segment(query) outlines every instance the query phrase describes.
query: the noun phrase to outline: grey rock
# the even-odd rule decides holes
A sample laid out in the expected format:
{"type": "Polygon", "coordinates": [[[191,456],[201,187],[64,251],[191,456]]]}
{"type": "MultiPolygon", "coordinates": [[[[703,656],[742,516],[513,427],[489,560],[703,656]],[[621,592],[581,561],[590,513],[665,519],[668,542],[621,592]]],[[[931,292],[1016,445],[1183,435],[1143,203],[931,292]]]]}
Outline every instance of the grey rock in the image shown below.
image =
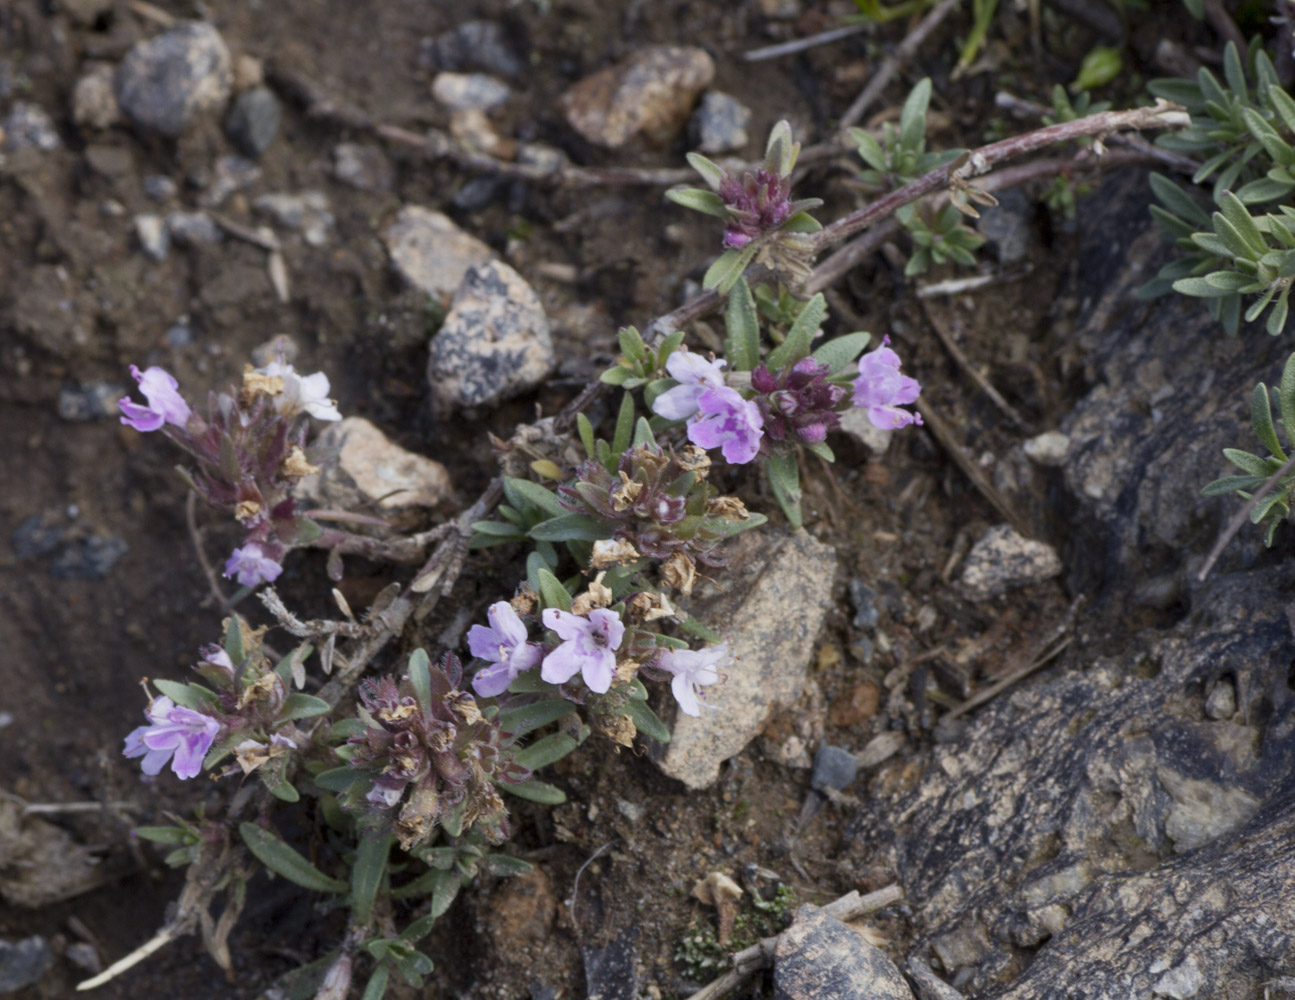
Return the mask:
{"type": "Polygon", "coordinates": [[[435,506],[445,500],[451,489],[449,474],[440,463],[403,449],[388,438],[372,423],[360,417],[348,417],[339,422],[330,423],[318,438],[318,445],[335,456],[324,465],[320,474],[302,478],[297,490],[301,496],[318,500],[337,509],[367,509],[375,505],[383,513],[435,506]]]}
{"type": "Polygon", "coordinates": [[[199,201],[203,207],[212,208],[218,207],[233,193],[255,184],[261,178],[261,169],[252,161],[242,156],[230,154],[217,159],[209,177],[205,178],[203,185],[206,189],[199,201]]]}
{"type": "Polygon", "coordinates": [[[177,322],[167,329],[165,339],[168,346],[174,348],[186,347],[193,342],[193,331],[186,322],[177,322]]]}
{"type": "Polygon", "coordinates": [[[176,211],[168,214],[165,219],[167,229],[174,243],[180,246],[194,247],[218,243],[223,240],[223,232],[207,212],[190,212],[176,211]]]}
{"type": "Polygon", "coordinates": [[[0,843],[3,847],[0,868],[0,899],[10,906],[34,909],[84,893],[102,884],[104,876],[94,852],[58,826],[34,816],[23,816],[20,804],[0,799],[0,843]]]}
{"type": "Polygon", "coordinates": [[[1027,440],[1022,446],[1024,453],[1032,462],[1045,467],[1056,467],[1064,465],[1070,444],[1069,437],[1058,431],[1048,431],[1027,440]]]}
{"type": "Polygon", "coordinates": [[[105,578],[116,564],[128,551],[128,543],[122,538],[115,536],[99,536],[95,535],[71,541],[58,552],[50,566],[50,574],[54,579],[71,580],[99,580],[105,578]]]}
{"type": "Polygon", "coordinates": [[[0,994],[12,993],[39,981],[53,966],[54,956],[47,940],[39,935],[15,941],[0,940],[0,994]]]}
{"type": "Polygon", "coordinates": [[[876,427],[868,418],[865,410],[853,407],[840,415],[840,431],[846,433],[875,454],[885,454],[896,431],[876,427]]]}
{"type": "Polygon", "coordinates": [[[638,970],[639,960],[636,948],[639,928],[631,926],[620,931],[607,945],[600,947],[585,946],[581,949],[587,984],[587,995],[590,1000],[634,1000],[638,995],[639,977],[638,970]]]}
{"type": "Polygon", "coordinates": [[[94,975],[102,971],[103,964],[97,949],[94,945],[86,942],[78,942],[67,945],[66,956],[71,963],[89,974],[94,975]]]}
{"type": "Polygon", "coordinates": [[[199,116],[223,107],[230,95],[232,82],[230,53],[218,31],[205,22],[189,22],[176,25],[153,39],[137,43],[126,56],[118,75],[118,98],[122,108],[136,125],[172,138],[179,137],[199,116]]]}
{"type": "Polygon", "coordinates": [[[800,17],[802,12],[801,0],[757,0],[757,8],[761,15],[767,18],[779,20],[794,20],[800,17]]]}
{"type": "Polygon", "coordinates": [[[775,712],[794,703],[802,691],[815,643],[827,612],[836,565],[835,550],[803,531],[781,536],[768,532],[740,536],[726,548],[731,557],[725,592],[697,601],[692,611],[703,620],[724,622],[734,660],[723,683],[706,688],[707,704],[715,708],[697,717],[679,715],[674,724],[671,742],[652,751],[662,771],[693,789],[708,787],[718,779],[721,763],[743,750],[775,712]]]}
{"type": "Polygon", "coordinates": [[[877,592],[858,579],[851,579],[848,584],[848,591],[851,602],[855,608],[855,614],[852,623],[855,627],[869,630],[875,628],[880,620],[880,611],[877,592]]]}
{"type": "Polygon", "coordinates": [[[1236,710],[1236,688],[1230,679],[1223,678],[1215,683],[1206,700],[1205,707],[1205,714],[1209,719],[1218,721],[1232,718],[1236,710]]]}
{"type": "Polygon", "coordinates": [[[568,158],[561,150],[539,143],[523,143],[518,150],[518,162],[524,165],[538,168],[548,173],[557,173],[567,164],[568,158]]]}
{"type": "Polygon", "coordinates": [[[478,212],[497,199],[508,186],[508,181],[502,178],[489,176],[480,176],[468,180],[455,194],[453,198],[454,207],[467,212],[478,212]]]}
{"type": "Polygon", "coordinates": [[[867,637],[860,637],[851,642],[848,648],[851,655],[858,663],[865,666],[869,664],[875,652],[874,644],[867,637]]]}
{"type": "Polygon", "coordinates": [[[29,102],[21,101],[14,103],[9,113],[0,123],[0,135],[3,139],[3,150],[11,152],[31,148],[47,152],[59,149],[62,144],[53,120],[40,106],[29,102]]]}
{"type": "Polygon", "coordinates": [[[669,143],[686,121],[698,94],[712,81],[715,71],[714,62],[705,50],[696,47],[663,45],[646,47],[571,86],[562,97],[561,102],[568,124],[589,143],[616,150],[638,135],[657,146],[669,143]]]}
{"type": "Polygon", "coordinates": [[[714,90],[705,92],[690,122],[690,130],[700,151],[707,154],[720,154],[744,149],[750,140],[747,130],[751,117],[751,110],[731,95],[714,90]]]}
{"type": "Polygon", "coordinates": [[[92,63],[87,66],[75,84],[72,97],[72,118],[77,125],[94,129],[107,129],[121,120],[121,109],[116,96],[115,67],[106,63],[92,63]]]}
{"type": "Polygon", "coordinates": [[[175,198],[178,192],[178,186],[173,179],[165,175],[148,175],[143,180],[142,184],[145,194],[150,198],[157,201],[167,201],[175,198]]]}
{"type": "Polygon", "coordinates": [[[36,558],[50,553],[56,550],[62,542],[66,532],[66,527],[57,523],[53,517],[46,515],[33,515],[23,521],[11,535],[11,544],[15,554],[21,560],[36,558]]]}
{"type": "Polygon", "coordinates": [[[898,969],[885,954],[846,925],[815,906],[807,904],[797,908],[794,924],[780,935],[775,951],[774,1000],[913,1000],[912,994],[898,969]]]}
{"type": "Polygon", "coordinates": [[[134,220],[135,233],[141,247],[148,256],[156,261],[164,261],[168,255],[170,247],[170,235],[163,218],[157,214],[148,213],[136,216],[134,220]]]}
{"type": "Polygon", "coordinates": [[[464,23],[436,37],[424,39],[420,43],[418,60],[420,69],[433,72],[446,71],[480,71],[510,78],[517,78],[525,67],[502,27],[494,21],[477,20],[464,23]]]}
{"type": "Polygon", "coordinates": [[[239,94],[231,106],[225,122],[225,131],[238,150],[247,157],[257,159],[270,147],[278,132],[282,116],[282,104],[272,90],[263,85],[251,88],[239,94]]]}
{"type": "Polygon", "coordinates": [[[492,261],[469,268],[454,296],[446,320],[430,345],[427,373],[434,406],[442,414],[458,408],[486,405],[523,393],[539,384],[555,366],[555,357],[547,318],[537,295],[518,273],[502,262],[492,261]]]}
{"type": "Polygon", "coordinates": [[[74,422],[90,422],[118,416],[117,402],[127,393],[120,383],[99,380],[84,383],[74,386],[65,386],[60,389],[57,406],[59,415],[62,419],[74,422]]]}
{"type": "Polygon", "coordinates": [[[470,268],[487,263],[495,256],[490,247],[461,230],[446,215],[411,205],[403,208],[383,235],[394,266],[408,284],[438,299],[444,299],[455,292],[470,268]]]}
{"type": "Polygon", "coordinates": [[[1186,1000],[1197,995],[1206,982],[1206,978],[1199,967],[1194,956],[1189,954],[1183,962],[1163,974],[1152,987],[1153,995],[1173,998],[1173,1000],[1186,1000]]]}
{"type": "Polygon", "coordinates": [[[972,601],[984,601],[1000,595],[1013,588],[1049,579],[1062,573],[1061,559],[1050,545],[1023,537],[1008,525],[999,525],[989,529],[973,547],[967,557],[960,582],[964,594],[972,601]]]}
{"type": "Polygon", "coordinates": [[[816,791],[821,791],[825,788],[840,790],[845,788],[854,781],[858,770],[858,762],[854,754],[844,748],[822,743],[815,754],[811,776],[811,787],[816,791]]]}
{"type": "Polygon", "coordinates": [[[1008,266],[1018,264],[1030,257],[1038,240],[1034,227],[1035,202],[1022,191],[1009,188],[997,195],[999,205],[985,208],[977,222],[977,228],[988,244],[995,249],[1000,263],[1008,266]]]}
{"type": "Polygon", "coordinates": [[[390,192],[394,185],[394,171],[389,159],[380,147],[354,143],[340,143],[334,149],[334,175],[339,181],[359,190],[377,193],[390,192]]]}
{"type": "Polygon", "coordinates": [[[322,191],[310,190],[295,194],[276,193],[263,195],[257,198],[254,203],[257,209],[269,215],[282,226],[301,233],[306,243],[312,246],[324,246],[328,241],[334,226],[334,219],[327,196],[322,191]]]}
{"type": "Polygon", "coordinates": [[[493,155],[499,148],[503,141],[486,112],[473,108],[451,112],[449,134],[468,150],[493,155]]]}
{"type": "Polygon", "coordinates": [[[503,106],[512,94],[506,83],[487,74],[475,73],[468,74],[443,72],[437,75],[432,83],[432,94],[435,99],[451,111],[474,110],[489,111],[503,106]]]}

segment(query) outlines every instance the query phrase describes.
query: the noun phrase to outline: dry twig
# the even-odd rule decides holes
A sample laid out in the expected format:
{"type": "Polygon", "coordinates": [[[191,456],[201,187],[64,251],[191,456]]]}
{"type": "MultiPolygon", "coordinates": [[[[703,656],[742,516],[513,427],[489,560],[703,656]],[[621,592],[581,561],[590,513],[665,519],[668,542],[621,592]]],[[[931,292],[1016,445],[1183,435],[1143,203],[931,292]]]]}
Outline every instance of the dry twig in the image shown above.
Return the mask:
{"type": "Polygon", "coordinates": [[[1001,395],[982,373],[973,366],[945,328],[942,320],[927,300],[921,300],[923,311],[932,328],[949,354],[961,370],[965,372],[1011,422],[1022,432],[1028,435],[1033,433],[1028,422],[1001,395]]]}

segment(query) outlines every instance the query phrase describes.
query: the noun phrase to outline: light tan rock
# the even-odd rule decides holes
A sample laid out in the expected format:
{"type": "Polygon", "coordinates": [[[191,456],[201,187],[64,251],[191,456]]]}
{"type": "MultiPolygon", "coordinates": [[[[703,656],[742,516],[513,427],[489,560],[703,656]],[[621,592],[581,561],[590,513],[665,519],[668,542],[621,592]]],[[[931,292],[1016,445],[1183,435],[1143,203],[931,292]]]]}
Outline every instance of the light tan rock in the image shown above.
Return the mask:
{"type": "Polygon", "coordinates": [[[405,450],[391,441],[372,423],[360,417],[349,417],[328,427],[320,436],[319,445],[337,450],[336,461],[327,463],[320,474],[304,478],[297,489],[300,495],[336,508],[354,510],[362,505],[375,505],[382,512],[397,512],[417,507],[432,507],[445,499],[450,489],[449,474],[440,463],[405,450]]]}
{"type": "Polygon", "coordinates": [[[440,300],[448,299],[458,287],[469,269],[494,258],[494,251],[486,244],[462,230],[444,215],[413,204],[402,208],[383,236],[394,266],[408,284],[440,300]]]}

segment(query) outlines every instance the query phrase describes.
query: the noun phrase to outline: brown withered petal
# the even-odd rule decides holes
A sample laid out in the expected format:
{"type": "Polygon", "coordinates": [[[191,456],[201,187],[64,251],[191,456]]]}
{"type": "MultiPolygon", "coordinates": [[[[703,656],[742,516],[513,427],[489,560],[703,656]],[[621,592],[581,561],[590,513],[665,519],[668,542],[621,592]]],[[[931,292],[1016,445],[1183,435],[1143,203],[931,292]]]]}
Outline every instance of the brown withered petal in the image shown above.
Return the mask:
{"type": "Polygon", "coordinates": [[[284,380],[282,376],[274,375],[266,375],[256,371],[251,365],[247,365],[244,370],[241,396],[245,406],[250,406],[257,395],[265,395],[273,397],[283,394],[284,389],[284,380]]]}
{"type": "Polygon", "coordinates": [[[697,577],[695,563],[687,554],[681,551],[676,551],[660,566],[661,577],[666,586],[679,590],[685,596],[691,595],[697,577]]]}
{"type": "Polygon", "coordinates": [[[241,693],[236,707],[241,710],[254,701],[268,700],[271,696],[280,680],[274,672],[268,672],[254,683],[245,687],[241,693]]]}
{"type": "Polygon", "coordinates": [[[259,502],[252,500],[247,500],[239,502],[235,509],[234,515],[238,521],[246,521],[255,517],[262,510],[262,506],[259,502]]]}
{"type": "Polygon", "coordinates": [[[603,570],[612,566],[626,564],[638,559],[642,556],[629,541],[624,539],[604,539],[593,542],[591,564],[594,569],[603,570]]]}
{"type": "Polygon", "coordinates": [[[446,700],[453,712],[461,718],[466,724],[471,725],[481,722],[485,719],[477,707],[475,699],[472,695],[466,692],[459,692],[446,700]]]}
{"type": "Polygon", "coordinates": [[[509,602],[514,612],[521,616],[532,614],[538,600],[538,596],[528,585],[523,584],[519,593],[509,602]]]}
{"type": "Polygon", "coordinates": [[[374,715],[380,721],[392,724],[403,722],[410,718],[417,710],[415,705],[404,703],[388,707],[381,708],[374,715]]]}
{"type": "Polygon", "coordinates": [[[744,521],[750,518],[750,514],[743,503],[739,498],[728,496],[722,496],[706,500],[706,513],[720,516],[729,520],[744,521]]]}
{"type": "Polygon", "coordinates": [[[676,460],[681,468],[686,472],[696,472],[700,480],[705,478],[711,466],[711,460],[706,451],[690,443],[676,455],[676,460]]]}
{"type": "Polygon", "coordinates": [[[439,797],[433,783],[424,781],[415,787],[408,801],[402,809],[399,817],[395,824],[395,832],[400,842],[401,849],[407,851],[428,837],[431,831],[440,807],[439,797]]]}
{"type": "Polygon", "coordinates": [[[595,715],[590,718],[591,727],[614,743],[628,748],[632,747],[637,733],[637,729],[633,721],[626,716],[595,715]]]}
{"type": "Polygon", "coordinates": [[[609,607],[612,602],[613,596],[612,590],[601,583],[605,572],[600,572],[595,579],[589,585],[586,591],[577,596],[572,602],[572,613],[576,615],[587,615],[592,609],[609,607]]]}
{"type": "Polygon", "coordinates": [[[282,467],[282,472],[289,477],[300,478],[320,473],[320,469],[310,463],[307,459],[304,451],[298,446],[294,446],[284,461],[282,467]]]}
{"type": "Polygon", "coordinates": [[[625,472],[621,471],[622,484],[611,491],[611,503],[614,510],[618,512],[625,510],[635,502],[644,488],[643,484],[630,478],[625,472]]]}

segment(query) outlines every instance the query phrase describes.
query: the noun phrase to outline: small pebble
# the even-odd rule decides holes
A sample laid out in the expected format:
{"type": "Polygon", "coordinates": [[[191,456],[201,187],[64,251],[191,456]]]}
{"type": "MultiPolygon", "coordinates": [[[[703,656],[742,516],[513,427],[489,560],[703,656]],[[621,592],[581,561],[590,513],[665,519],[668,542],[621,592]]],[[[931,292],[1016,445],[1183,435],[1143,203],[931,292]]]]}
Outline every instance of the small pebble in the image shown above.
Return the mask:
{"type": "Polygon", "coordinates": [[[92,381],[76,386],[65,386],[60,389],[57,406],[59,417],[72,422],[90,422],[118,416],[119,412],[117,402],[127,393],[121,384],[107,381],[92,381]]]}
{"type": "Polygon", "coordinates": [[[223,231],[206,212],[172,212],[167,215],[165,220],[168,232],[176,245],[189,247],[214,244],[223,240],[223,231]]]}
{"type": "Polygon", "coordinates": [[[475,73],[468,74],[444,72],[436,76],[432,84],[432,94],[435,99],[451,111],[474,110],[489,111],[503,106],[512,94],[506,83],[487,74],[475,73]]]}
{"type": "Polygon", "coordinates": [[[278,97],[266,86],[257,86],[243,92],[233,102],[225,122],[226,133],[239,151],[250,158],[257,159],[265,153],[276,137],[282,117],[282,107],[278,97]]]}
{"type": "Polygon", "coordinates": [[[815,755],[811,777],[811,786],[816,792],[828,788],[839,790],[846,788],[856,778],[858,763],[853,753],[843,748],[824,743],[820,745],[815,755]]]}
{"type": "Polygon", "coordinates": [[[394,185],[394,171],[390,161],[381,147],[352,143],[340,143],[334,149],[334,175],[339,181],[357,189],[377,193],[389,192],[394,185]]]}
{"type": "Polygon", "coordinates": [[[1058,431],[1048,431],[1026,441],[1022,447],[1025,454],[1029,459],[1039,465],[1047,467],[1056,467],[1064,464],[1070,443],[1068,436],[1058,431]]]}
{"type": "Polygon", "coordinates": [[[44,937],[32,936],[18,941],[0,940],[0,994],[12,993],[38,982],[54,965],[54,957],[48,941],[44,937]]]}
{"type": "Polygon", "coordinates": [[[428,71],[480,71],[514,79],[522,73],[523,65],[501,26],[494,21],[477,20],[464,23],[436,37],[423,39],[420,44],[418,58],[419,68],[428,71]]]}
{"type": "Polygon", "coordinates": [[[989,529],[973,547],[967,557],[961,579],[961,587],[969,600],[979,602],[998,596],[1013,588],[1042,581],[1060,575],[1064,566],[1052,546],[1026,538],[1007,525],[1000,525],[989,529]]]}
{"type": "Polygon", "coordinates": [[[54,579],[73,580],[97,580],[105,578],[113,567],[128,550],[128,543],[120,537],[91,536],[69,542],[55,557],[50,566],[50,574],[54,579]]]}
{"type": "Polygon", "coordinates": [[[505,179],[495,176],[480,176],[468,180],[455,194],[452,200],[454,207],[466,212],[480,211],[497,199],[503,190],[509,186],[505,179]]]}
{"type": "Polygon", "coordinates": [[[1236,693],[1234,684],[1231,680],[1224,678],[1217,681],[1206,700],[1205,707],[1205,713],[1208,718],[1216,721],[1229,719],[1236,713],[1236,693]]]}
{"type": "Polygon", "coordinates": [[[5,151],[16,151],[28,148],[34,148],[47,152],[59,149],[62,144],[53,120],[43,109],[32,103],[21,101],[14,103],[8,116],[0,122],[0,137],[5,151]]]}
{"type": "Polygon", "coordinates": [[[144,178],[142,184],[145,194],[150,198],[157,201],[166,201],[175,198],[178,192],[178,187],[176,183],[171,177],[164,175],[149,175],[144,178]]]}
{"type": "Polygon", "coordinates": [[[121,109],[116,96],[115,68],[108,63],[91,63],[85,70],[74,86],[72,101],[72,118],[77,125],[95,129],[107,129],[121,120],[121,109]]]}
{"type": "Polygon", "coordinates": [[[880,619],[880,610],[877,602],[878,596],[877,592],[869,587],[860,580],[854,579],[848,583],[848,588],[850,599],[856,610],[853,622],[855,627],[869,630],[875,628],[880,619]]]}
{"type": "Polygon", "coordinates": [[[180,348],[188,346],[193,340],[193,332],[187,324],[181,323],[176,323],[166,330],[165,339],[168,346],[174,348],[180,348]]]}
{"type": "Polygon", "coordinates": [[[268,194],[257,198],[254,204],[257,209],[270,215],[281,225],[291,230],[300,231],[305,242],[312,246],[324,246],[335,223],[327,197],[322,191],[312,190],[295,194],[268,194]]]}
{"type": "Polygon", "coordinates": [[[134,221],[136,234],[141,247],[150,258],[159,262],[165,260],[169,252],[170,236],[162,217],[151,213],[136,216],[134,221]]]}
{"type": "Polygon", "coordinates": [[[137,126],[173,138],[182,134],[198,116],[224,106],[231,92],[232,80],[230,53],[218,31],[206,22],[185,22],[176,25],[154,38],[137,43],[126,56],[118,75],[118,98],[122,108],[137,126]]]}
{"type": "Polygon", "coordinates": [[[65,526],[50,522],[52,518],[42,515],[34,515],[24,520],[13,532],[10,539],[11,545],[18,559],[23,560],[40,557],[54,551],[62,542],[66,530],[65,526]]]}
{"type": "Polygon", "coordinates": [[[731,95],[718,91],[708,91],[704,95],[690,122],[690,127],[699,151],[708,154],[719,154],[743,149],[750,142],[747,128],[752,115],[751,110],[731,95]]]}
{"type": "Polygon", "coordinates": [[[218,207],[233,193],[257,182],[261,176],[261,170],[254,162],[242,156],[236,155],[229,155],[218,158],[210,176],[203,185],[207,189],[200,200],[204,207],[213,208],[218,207]]]}

